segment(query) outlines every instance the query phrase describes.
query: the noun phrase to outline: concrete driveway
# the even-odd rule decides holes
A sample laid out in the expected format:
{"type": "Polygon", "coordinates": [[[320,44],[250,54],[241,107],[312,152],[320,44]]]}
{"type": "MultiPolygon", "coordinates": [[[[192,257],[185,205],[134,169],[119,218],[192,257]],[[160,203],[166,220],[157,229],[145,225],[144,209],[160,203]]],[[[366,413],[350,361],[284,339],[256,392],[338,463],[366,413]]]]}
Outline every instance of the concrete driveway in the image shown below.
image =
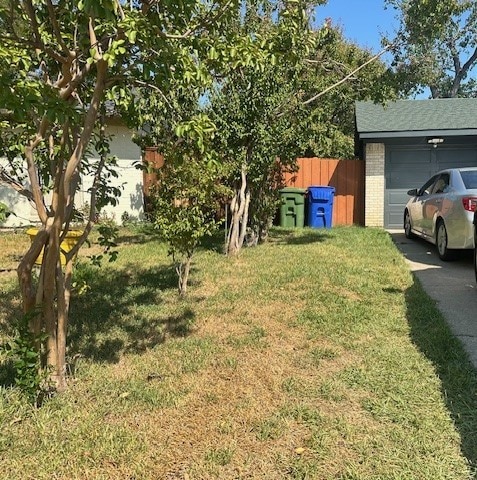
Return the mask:
{"type": "Polygon", "coordinates": [[[459,255],[455,261],[445,262],[439,259],[435,246],[419,239],[410,240],[406,238],[403,231],[389,231],[393,240],[408,262],[411,269],[420,281],[423,287],[430,297],[437,301],[438,307],[445,317],[454,335],[459,338],[468,354],[473,365],[477,369],[477,285],[475,280],[472,253],[466,251],[459,255]]]}

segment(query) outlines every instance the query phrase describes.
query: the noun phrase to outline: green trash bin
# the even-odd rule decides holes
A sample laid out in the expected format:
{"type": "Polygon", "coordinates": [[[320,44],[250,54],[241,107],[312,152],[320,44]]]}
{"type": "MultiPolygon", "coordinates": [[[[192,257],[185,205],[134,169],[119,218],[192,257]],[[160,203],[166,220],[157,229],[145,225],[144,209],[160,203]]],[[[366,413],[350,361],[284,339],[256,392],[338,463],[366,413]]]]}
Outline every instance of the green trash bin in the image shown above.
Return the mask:
{"type": "Polygon", "coordinates": [[[280,226],[289,228],[293,228],[297,227],[300,228],[304,227],[305,213],[305,197],[306,189],[303,188],[287,187],[280,190],[281,203],[280,214],[280,226]]]}

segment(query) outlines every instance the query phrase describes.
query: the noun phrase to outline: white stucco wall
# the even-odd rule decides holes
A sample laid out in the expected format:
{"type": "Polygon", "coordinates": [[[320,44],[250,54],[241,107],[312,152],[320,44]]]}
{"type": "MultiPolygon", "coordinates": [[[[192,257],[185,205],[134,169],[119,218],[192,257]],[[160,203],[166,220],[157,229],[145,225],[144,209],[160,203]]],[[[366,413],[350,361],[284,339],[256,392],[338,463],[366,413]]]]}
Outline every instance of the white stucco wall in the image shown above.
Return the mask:
{"type": "MultiPolygon", "coordinates": [[[[121,223],[121,217],[125,211],[131,217],[137,219],[142,219],[144,214],[143,203],[143,193],[142,189],[143,181],[143,172],[134,166],[141,160],[141,153],[140,149],[131,139],[132,132],[127,127],[115,125],[107,127],[107,135],[114,135],[110,145],[111,149],[111,154],[117,157],[118,165],[117,169],[118,174],[118,178],[111,178],[111,184],[116,187],[120,188],[122,194],[117,199],[117,206],[107,205],[101,212],[108,217],[114,219],[117,223],[121,223]]],[[[83,203],[89,203],[87,190],[92,185],[92,178],[83,178],[83,182],[82,187],[78,195],[77,204],[79,206],[83,203]]]]}
{"type": "MultiPolygon", "coordinates": [[[[16,215],[10,215],[6,222],[0,226],[5,227],[20,227],[24,225],[29,225],[37,221],[36,211],[30,203],[24,196],[20,195],[12,188],[4,185],[0,183],[0,202],[6,204],[10,211],[14,212],[16,215]]],[[[5,162],[0,158],[0,164],[5,162]]]]}
{"type": "MultiPolygon", "coordinates": [[[[144,214],[142,186],[143,182],[143,174],[141,170],[135,168],[134,164],[141,160],[141,150],[131,139],[132,133],[127,127],[119,125],[107,126],[107,134],[113,136],[111,143],[111,154],[118,156],[118,178],[111,178],[111,184],[121,189],[121,193],[116,206],[109,205],[104,208],[103,213],[121,224],[121,217],[125,211],[131,218],[142,219],[144,214]]],[[[19,227],[38,222],[35,210],[26,199],[11,188],[0,184],[0,202],[5,203],[16,216],[11,215],[2,227],[19,227]]],[[[76,197],[76,204],[78,208],[85,203],[89,203],[87,190],[92,185],[92,178],[83,177],[81,188],[76,197]]]]}

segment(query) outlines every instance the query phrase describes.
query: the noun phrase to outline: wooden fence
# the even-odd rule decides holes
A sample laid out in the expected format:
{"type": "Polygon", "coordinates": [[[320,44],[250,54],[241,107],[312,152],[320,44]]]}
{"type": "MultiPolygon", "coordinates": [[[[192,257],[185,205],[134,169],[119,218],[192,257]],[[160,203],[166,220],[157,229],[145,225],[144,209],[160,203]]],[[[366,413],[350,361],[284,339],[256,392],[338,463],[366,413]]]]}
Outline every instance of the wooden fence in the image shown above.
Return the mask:
{"type": "Polygon", "coordinates": [[[145,169],[143,171],[143,186],[144,208],[146,216],[150,215],[153,209],[151,195],[151,189],[156,186],[158,181],[157,176],[154,170],[162,167],[164,163],[164,158],[158,151],[157,147],[146,147],[143,153],[143,161],[145,169]]]}
{"type": "Polygon", "coordinates": [[[335,187],[335,194],[333,206],[333,225],[364,225],[364,202],[365,166],[363,161],[357,160],[346,160],[311,158],[299,158],[297,161],[299,169],[296,173],[284,175],[287,186],[306,188],[310,186],[330,186],[335,187]]]}
{"type": "MultiPolygon", "coordinates": [[[[365,173],[364,162],[359,160],[345,160],[314,158],[297,158],[298,172],[285,174],[285,181],[287,186],[306,188],[310,186],[331,186],[335,188],[332,225],[364,225],[364,195],[365,173]]],[[[151,206],[149,192],[151,187],[157,184],[157,176],[152,172],[144,171],[143,185],[146,214],[150,212],[151,206]]],[[[156,148],[148,148],[144,153],[144,159],[146,164],[153,168],[160,168],[165,161],[156,148]]]]}

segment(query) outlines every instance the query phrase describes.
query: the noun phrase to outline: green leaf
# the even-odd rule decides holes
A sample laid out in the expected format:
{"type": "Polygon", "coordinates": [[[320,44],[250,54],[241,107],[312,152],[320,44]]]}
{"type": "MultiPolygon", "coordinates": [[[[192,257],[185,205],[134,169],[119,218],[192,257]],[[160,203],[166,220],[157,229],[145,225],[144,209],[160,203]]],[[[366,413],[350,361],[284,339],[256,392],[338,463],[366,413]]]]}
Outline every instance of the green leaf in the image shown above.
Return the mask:
{"type": "Polygon", "coordinates": [[[131,30],[126,33],[128,39],[130,43],[134,44],[136,40],[137,36],[137,31],[135,30],[131,30]]]}

